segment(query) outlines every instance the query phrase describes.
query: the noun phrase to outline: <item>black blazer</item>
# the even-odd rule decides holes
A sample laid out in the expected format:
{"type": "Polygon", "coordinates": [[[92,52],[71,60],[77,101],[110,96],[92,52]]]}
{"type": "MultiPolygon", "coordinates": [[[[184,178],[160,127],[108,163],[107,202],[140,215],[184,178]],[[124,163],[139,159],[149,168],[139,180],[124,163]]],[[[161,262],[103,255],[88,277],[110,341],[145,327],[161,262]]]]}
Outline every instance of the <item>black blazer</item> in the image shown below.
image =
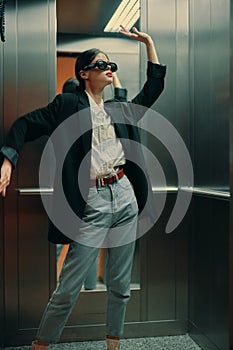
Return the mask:
{"type": "MultiPolygon", "coordinates": [[[[54,192],[51,197],[53,202],[52,209],[54,217],[59,218],[67,229],[60,229],[59,223],[50,220],[48,239],[54,243],[70,243],[73,239],[75,230],[78,230],[78,223],[74,225],[66,214],[60,200],[61,182],[63,186],[64,195],[72,213],[78,218],[82,218],[90,183],[89,175],[90,169],[92,137],[92,129],[91,116],[88,97],[84,91],[80,91],[76,94],[68,93],[57,95],[54,100],[45,107],[38,109],[18,118],[12,126],[7,136],[6,142],[0,152],[2,159],[6,157],[16,166],[20,151],[25,142],[32,141],[44,135],[53,136],[55,132],[59,140],[59,146],[54,149],[56,159],[60,159],[64,148],[68,151],[64,159],[61,172],[57,171],[54,181],[54,192]],[[65,124],[69,125],[70,120],[72,120],[72,131],[77,131],[77,140],[70,135],[70,125],[67,130],[65,124]],[[78,183],[79,169],[82,164],[81,187],[78,183]]],[[[121,140],[126,157],[125,172],[133,186],[140,211],[141,212],[148,197],[152,195],[150,183],[147,177],[143,156],[140,147],[140,137],[137,122],[143,115],[146,107],[150,107],[157,99],[163,90],[166,67],[148,62],[147,73],[147,80],[139,94],[128,103],[121,103],[116,100],[105,102],[105,108],[114,124],[116,134],[121,140]],[[130,140],[137,141],[132,143],[130,140]]]]}

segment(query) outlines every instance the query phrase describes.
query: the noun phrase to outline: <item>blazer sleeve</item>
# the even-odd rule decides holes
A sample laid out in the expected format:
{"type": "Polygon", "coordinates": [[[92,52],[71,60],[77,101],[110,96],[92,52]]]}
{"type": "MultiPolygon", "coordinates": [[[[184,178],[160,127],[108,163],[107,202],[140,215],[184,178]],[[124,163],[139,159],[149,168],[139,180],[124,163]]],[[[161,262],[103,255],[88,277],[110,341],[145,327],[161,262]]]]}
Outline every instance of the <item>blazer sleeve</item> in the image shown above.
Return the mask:
{"type": "Polygon", "coordinates": [[[127,98],[128,90],[125,88],[114,88],[114,97],[103,102],[106,102],[104,103],[115,102],[127,102],[127,98]]]}
{"type": "Polygon", "coordinates": [[[114,99],[121,102],[126,102],[127,100],[127,89],[123,88],[114,88],[114,99]]]}
{"type": "Polygon", "coordinates": [[[27,142],[32,141],[44,135],[50,135],[53,131],[58,123],[59,117],[59,111],[61,107],[62,101],[61,95],[57,95],[54,100],[45,107],[40,108],[35,110],[20,117],[15,121],[8,132],[4,146],[0,149],[0,160],[2,161],[4,157],[8,158],[8,159],[13,165],[15,167],[17,163],[20,151],[26,141],[27,142]]]}
{"type": "Polygon", "coordinates": [[[164,80],[166,72],[166,67],[167,66],[154,63],[148,61],[147,72],[147,79],[142,89],[131,101],[133,104],[137,104],[146,107],[151,107],[152,105],[158,98],[162,92],[164,88],[164,80]]]}

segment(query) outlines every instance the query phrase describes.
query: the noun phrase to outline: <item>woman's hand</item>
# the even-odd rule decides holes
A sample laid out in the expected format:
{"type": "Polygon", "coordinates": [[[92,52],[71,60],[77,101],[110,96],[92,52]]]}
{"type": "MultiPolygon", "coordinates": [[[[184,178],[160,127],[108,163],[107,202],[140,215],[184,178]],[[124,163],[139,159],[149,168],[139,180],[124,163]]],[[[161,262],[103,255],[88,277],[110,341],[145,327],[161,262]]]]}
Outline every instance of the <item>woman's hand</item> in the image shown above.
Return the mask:
{"type": "Polygon", "coordinates": [[[131,32],[121,25],[121,28],[119,32],[124,35],[135,40],[142,42],[146,44],[150,44],[152,42],[153,44],[152,38],[146,33],[138,31],[136,27],[133,27],[133,32],[131,32]]]}
{"type": "Polygon", "coordinates": [[[1,174],[0,181],[0,193],[4,198],[6,195],[6,190],[7,186],[9,186],[11,178],[12,170],[12,163],[6,158],[5,158],[2,165],[1,170],[0,176],[1,174]]]}
{"type": "Polygon", "coordinates": [[[138,31],[137,28],[133,27],[133,32],[131,32],[121,25],[121,28],[119,32],[127,37],[131,38],[132,39],[143,43],[146,45],[148,61],[152,62],[153,63],[159,64],[159,62],[154,43],[150,35],[146,33],[138,31]]]}
{"type": "Polygon", "coordinates": [[[114,72],[112,73],[113,79],[113,84],[114,88],[122,88],[121,82],[120,81],[118,77],[116,72],[114,72]]]}

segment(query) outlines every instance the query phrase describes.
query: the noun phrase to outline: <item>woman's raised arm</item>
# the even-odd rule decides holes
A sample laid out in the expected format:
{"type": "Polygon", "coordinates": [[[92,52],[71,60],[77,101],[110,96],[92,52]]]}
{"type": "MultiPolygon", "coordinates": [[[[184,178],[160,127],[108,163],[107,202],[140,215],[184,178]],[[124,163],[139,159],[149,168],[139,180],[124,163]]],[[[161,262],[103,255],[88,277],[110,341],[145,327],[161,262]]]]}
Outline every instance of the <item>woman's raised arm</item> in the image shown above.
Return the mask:
{"type": "Polygon", "coordinates": [[[150,35],[146,33],[138,31],[137,28],[133,27],[133,32],[128,31],[127,29],[122,26],[121,25],[120,33],[132,39],[143,43],[146,45],[148,60],[149,61],[153,63],[159,64],[159,62],[155,47],[154,43],[150,35]]]}

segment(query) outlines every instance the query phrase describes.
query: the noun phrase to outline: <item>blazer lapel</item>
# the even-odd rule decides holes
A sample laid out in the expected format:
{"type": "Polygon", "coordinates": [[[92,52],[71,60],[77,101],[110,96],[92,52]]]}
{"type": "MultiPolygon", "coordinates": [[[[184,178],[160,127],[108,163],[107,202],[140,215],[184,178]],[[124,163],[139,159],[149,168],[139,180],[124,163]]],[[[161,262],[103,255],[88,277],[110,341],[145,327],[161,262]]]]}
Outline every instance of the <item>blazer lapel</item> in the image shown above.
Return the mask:
{"type": "Polygon", "coordinates": [[[121,142],[125,152],[126,152],[127,154],[130,149],[128,126],[126,123],[124,116],[124,111],[122,108],[121,103],[117,102],[113,102],[115,103],[105,103],[105,108],[106,112],[110,115],[111,119],[114,124],[115,132],[116,132],[116,136],[121,139],[121,142]]]}
{"type": "Polygon", "coordinates": [[[90,107],[87,95],[83,92],[84,93],[80,92],[77,96],[77,104],[76,109],[78,113],[78,128],[80,129],[81,139],[83,144],[83,148],[85,152],[85,154],[91,150],[92,136],[92,123],[90,107]]]}

